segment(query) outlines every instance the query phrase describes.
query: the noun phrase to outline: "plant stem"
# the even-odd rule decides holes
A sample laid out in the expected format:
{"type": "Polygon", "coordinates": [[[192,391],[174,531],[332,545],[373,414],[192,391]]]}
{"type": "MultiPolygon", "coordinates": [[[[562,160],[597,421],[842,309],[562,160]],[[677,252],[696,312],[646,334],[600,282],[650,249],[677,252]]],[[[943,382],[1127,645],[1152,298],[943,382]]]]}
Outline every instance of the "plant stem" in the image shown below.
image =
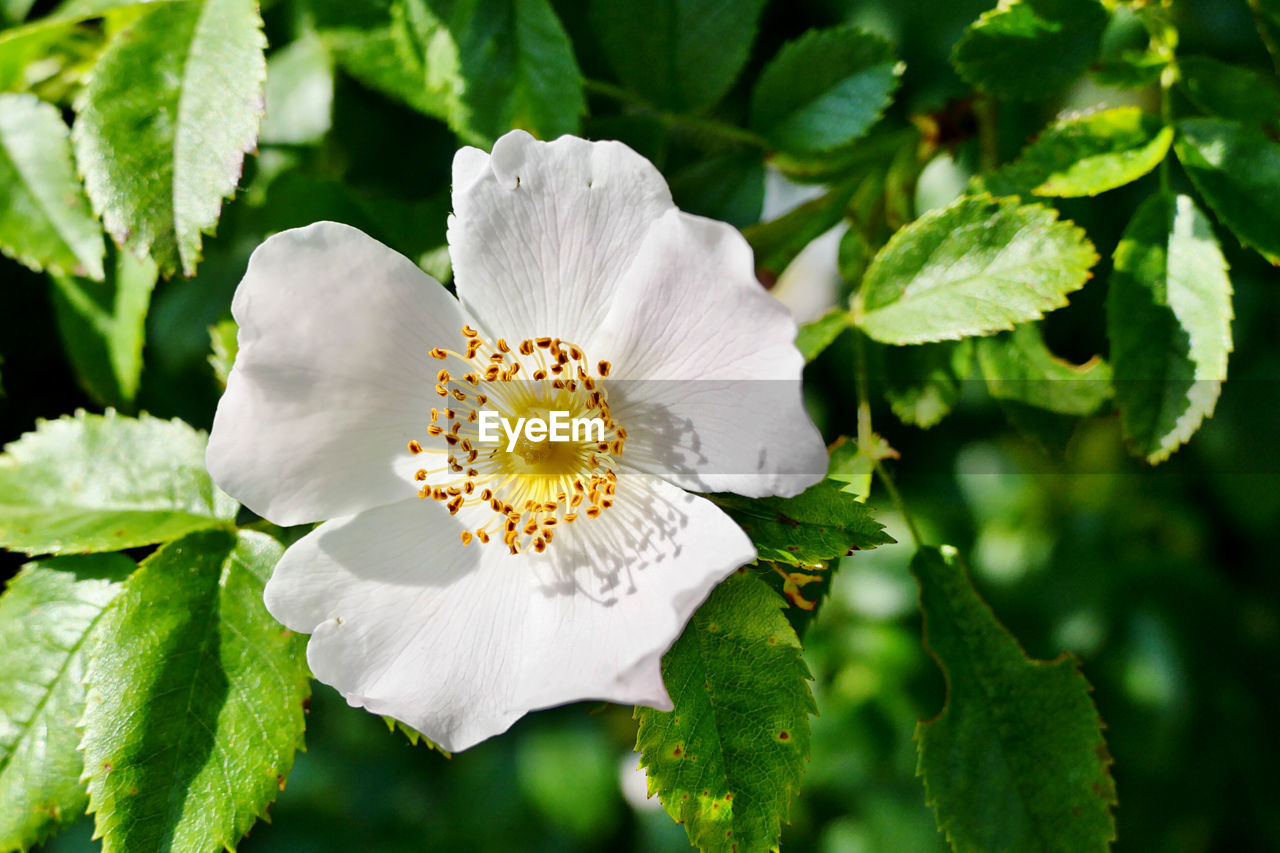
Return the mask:
{"type": "Polygon", "coordinates": [[[895,482],[880,459],[875,459],[873,463],[876,474],[884,484],[895,507],[904,520],[917,550],[924,546],[924,541],[916,524],[913,517],[909,511],[895,482]]]}
{"type": "Polygon", "coordinates": [[[590,79],[584,79],[584,88],[589,92],[607,97],[639,109],[669,127],[680,127],[735,143],[768,150],[771,146],[763,136],[727,123],[697,116],[676,114],[659,109],[628,90],[607,82],[590,79]]]}

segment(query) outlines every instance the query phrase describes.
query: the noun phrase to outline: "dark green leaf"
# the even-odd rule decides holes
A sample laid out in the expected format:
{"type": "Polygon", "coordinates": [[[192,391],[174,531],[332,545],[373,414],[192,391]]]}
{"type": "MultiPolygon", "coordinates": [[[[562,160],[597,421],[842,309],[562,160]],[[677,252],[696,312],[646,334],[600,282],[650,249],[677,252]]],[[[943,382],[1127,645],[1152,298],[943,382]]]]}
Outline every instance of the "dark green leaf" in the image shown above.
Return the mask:
{"type": "Polygon", "coordinates": [[[1023,324],[1012,332],[978,340],[977,345],[978,362],[989,392],[996,399],[1023,403],[1050,412],[1079,417],[1092,415],[1112,397],[1111,368],[1098,356],[1081,365],[1074,365],[1055,356],[1046,346],[1037,324],[1023,324]]]}
{"type": "Polygon", "coordinates": [[[116,251],[106,279],[100,282],[66,276],[53,276],[53,300],[63,345],[81,384],[94,399],[106,406],[130,409],[137,393],[142,370],[145,319],[158,274],[155,264],[148,260],[140,260],[127,251],[116,251]]]}
{"type": "Polygon", "coordinates": [[[1180,86],[1192,102],[1204,112],[1264,129],[1275,129],[1280,122],[1280,90],[1273,75],[1203,57],[1190,57],[1179,60],[1180,86]]]}
{"type": "Polygon", "coordinates": [[[100,229],[74,171],[68,130],[56,108],[26,94],[0,94],[0,251],[37,271],[81,275],[102,280],[104,245],[100,229]]]}
{"type": "Polygon", "coordinates": [[[1053,94],[1082,74],[1098,53],[1108,16],[1098,0],[1010,0],[985,13],[969,27],[953,51],[952,60],[963,78],[981,90],[997,96],[1016,98],[1037,98],[1053,94]]]}
{"type": "Polygon", "coordinates": [[[941,421],[951,410],[960,397],[963,380],[968,376],[972,357],[972,345],[965,341],[948,341],[912,346],[885,348],[883,352],[884,382],[885,395],[894,414],[905,423],[927,429],[941,421]]]}
{"type": "Polygon", "coordinates": [[[743,154],[730,154],[704,159],[674,175],[671,180],[671,190],[678,207],[689,212],[722,220],[740,228],[759,223],[765,190],[765,168],[759,154],[743,154]]]}
{"type": "Polygon", "coordinates": [[[796,345],[804,357],[806,362],[811,362],[839,337],[841,333],[852,326],[852,319],[848,311],[841,309],[834,309],[822,317],[800,327],[796,339],[796,345]]]}
{"type": "Polygon", "coordinates": [[[268,614],[262,601],[263,584],[284,550],[274,539],[256,532],[211,531],[194,534],[165,546],[142,564],[102,619],[102,641],[96,645],[87,670],[83,749],[90,801],[104,852],[172,849],[197,853],[232,850],[281,790],[304,736],[304,704],[310,692],[304,638],[282,627],[268,614]]]}
{"type": "Polygon", "coordinates": [[[1249,0],[1249,4],[1253,11],[1257,26],[1262,39],[1271,55],[1277,71],[1280,72],[1280,0],[1249,0]]]}
{"type": "Polygon", "coordinates": [[[765,0],[742,0],[730,4],[717,0],[591,0],[591,22],[609,61],[622,84],[656,105],[682,111],[697,111],[716,104],[733,84],[747,60],[765,0]]]}
{"type": "Polygon", "coordinates": [[[992,173],[974,178],[972,190],[997,195],[1029,195],[1067,197],[1092,196],[1132,182],[1150,172],[1164,159],[1173,140],[1173,129],[1163,125],[1157,117],[1146,115],[1136,107],[1120,107],[1062,121],[1049,128],[1024,150],[1018,160],[992,173]]]}
{"type": "Polygon", "coordinates": [[[235,516],[237,504],[214,486],[204,466],[205,436],[180,421],[165,421],[145,416],[137,420],[109,413],[105,416],[80,413],[53,421],[40,421],[35,431],[8,445],[0,459],[0,546],[33,554],[113,551],[171,540],[195,530],[225,525],[235,516]]]}
{"type": "Polygon", "coordinates": [[[1059,222],[1056,211],[1038,204],[1019,205],[1014,198],[963,197],[945,209],[930,212],[896,233],[880,252],[865,275],[854,312],[862,329],[872,338],[889,344],[912,344],[993,333],[1042,316],[1044,312],[1066,305],[1066,295],[1084,284],[1097,257],[1083,230],[1068,222],[1059,222]]]}
{"type": "Polygon", "coordinates": [[[1110,809],[1115,802],[1115,786],[1108,769],[1111,760],[1101,733],[1101,722],[1075,658],[1067,654],[1050,663],[1029,659],[975,591],[954,548],[921,549],[910,564],[920,586],[927,647],[947,676],[947,703],[937,718],[917,724],[920,773],[939,824],[957,853],[988,853],[999,850],[1027,853],[1079,853],[1108,850],[1116,831],[1110,809]]]}
{"type": "Polygon", "coordinates": [[[730,494],[715,494],[714,501],[739,524],[755,544],[760,559],[801,566],[845,556],[859,550],[868,550],[894,541],[874,518],[872,510],[853,496],[843,491],[839,482],[824,479],[796,497],[752,499],[730,494]]]}
{"type": "Polygon", "coordinates": [[[775,277],[812,241],[841,221],[855,188],[855,184],[844,184],[835,187],[823,196],[803,204],[776,219],[743,229],[743,234],[753,247],[758,272],[775,277]]]}
{"type": "Polygon", "coordinates": [[[1261,130],[1228,120],[1212,118],[1187,119],[1178,124],[1177,154],[1196,188],[1224,224],[1228,226],[1245,245],[1253,247],[1274,264],[1280,263],[1280,145],[1268,138],[1261,130]]]}
{"type": "Polygon", "coordinates": [[[90,199],[117,243],[138,254],[149,253],[164,274],[194,274],[201,253],[202,235],[215,227],[223,199],[235,193],[245,152],[254,148],[263,107],[263,86],[266,74],[260,18],[254,0],[187,0],[148,7],[131,26],[116,34],[96,64],[89,84],[78,100],[73,140],[90,199]]]}
{"type": "Polygon", "coordinates": [[[672,713],[637,707],[637,750],[642,753],[641,766],[647,770],[650,794],[656,793],[669,814],[684,825],[692,842],[702,851],[776,851],[783,822],[788,820],[790,800],[798,792],[809,752],[809,715],[817,712],[807,683],[810,675],[802,658],[799,640],[780,610],[783,601],[754,574],[739,572],[723,582],[700,608],[663,661],[663,678],[675,706],[672,713]]]}
{"type": "Polygon", "coordinates": [[[100,616],[136,565],[121,554],[53,558],[27,564],[11,582],[0,600],[0,850],[25,850],[84,812],[88,799],[80,780],[84,766],[76,727],[84,711],[83,675],[86,657],[100,616]]]}
{"type": "Polygon", "coordinates": [[[1163,461],[1190,438],[1215,407],[1231,350],[1232,290],[1225,261],[1209,222],[1189,197],[1158,195],[1145,202],[1127,228],[1115,254],[1107,308],[1117,398],[1123,431],[1134,452],[1153,464],[1163,461]]]}
{"type": "Polygon", "coordinates": [[[889,104],[903,69],[888,41],[849,25],[823,30],[812,30],[797,40],[787,43],[764,69],[752,94],[752,126],[779,149],[798,154],[827,151],[850,143],[867,132],[889,104]]]}

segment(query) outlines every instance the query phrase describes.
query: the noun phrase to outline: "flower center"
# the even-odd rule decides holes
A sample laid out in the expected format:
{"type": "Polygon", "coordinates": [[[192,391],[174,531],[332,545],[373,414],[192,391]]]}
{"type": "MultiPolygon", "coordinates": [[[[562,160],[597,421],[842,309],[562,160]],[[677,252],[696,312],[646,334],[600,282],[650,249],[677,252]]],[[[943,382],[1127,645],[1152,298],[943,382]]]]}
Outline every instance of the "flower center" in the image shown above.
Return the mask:
{"type": "Polygon", "coordinates": [[[453,358],[465,364],[459,376],[441,368],[435,389],[442,406],[432,409],[428,434],[445,439],[445,448],[425,448],[417,441],[408,442],[411,453],[443,456],[437,467],[419,469],[414,477],[422,484],[417,496],[442,502],[454,516],[467,506],[486,506],[492,514],[484,524],[461,532],[463,545],[499,538],[514,555],[529,547],[540,554],[552,543],[558,525],[575,523],[580,517],[595,518],[611,506],[617,483],[616,467],[625,443],[626,430],[612,419],[602,379],[610,373],[610,364],[603,360],[592,366],[579,346],[552,337],[525,339],[513,347],[500,337],[491,345],[467,325],[462,327],[467,349],[462,353],[436,347],[429,354],[442,362],[453,358]]]}

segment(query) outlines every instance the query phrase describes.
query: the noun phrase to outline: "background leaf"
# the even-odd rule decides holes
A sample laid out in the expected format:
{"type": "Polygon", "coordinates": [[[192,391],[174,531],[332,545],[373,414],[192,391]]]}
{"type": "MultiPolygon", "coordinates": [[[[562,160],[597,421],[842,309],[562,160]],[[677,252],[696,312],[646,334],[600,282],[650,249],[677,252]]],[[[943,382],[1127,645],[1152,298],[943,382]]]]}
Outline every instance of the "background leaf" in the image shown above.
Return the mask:
{"type": "Polygon", "coordinates": [[[1180,87],[1197,107],[1207,113],[1230,119],[1259,128],[1274,129],[1280,121],[1280,89],[1273,74],[1266,74],[1206,57],[1189,57],[1179,59],[1180,87]]]}
{"type": "Polygon", "coordinates": [[[231,850],[276,797],[303,742],[304,704],[310,692],[303,638],[280,626],[262,604],[263,585],[284,549],[271,538],[255,532],[198,532],[162,548],[140,566],[104,617],[101,630],[114,641],[97,645],[88,667],[83,749],[91,805],[104,852],[170,849],[197,852],[231,850]]]}
{"type": "Polygon", "coordinates": [[[1186,119],[1178,124],[1177,154],[1194,185],[1221,221],[1233,231],[1243,244],[1255,248],[1273,264],[1280,264],[1280,146],[1261,131],[1229,120],[1210,118],[1186,119]]]}
{"type": "Polygon", "coordinates": [[[314,142],[325,136],[331,126],[334,93],[333,60],[327,47],[317,35],[309,33],[275,52],[268,58],[265,91],[265,112],[258,139],[263,143],[296,145],[314,142]]]}
{"type": "Polygon", "coordinates": [[[648,774],[650,794],[656,793],[669,814],[684,825],[693,844],[703,851],[756,851],[777,849],[782,823],[788,819],[790,799],[798,792],[809,750],[809,715],[816,711],[807,681],[810,677],[795,632],[780,611],[782,600],[755,575],[738,572],[717,587],[664,658],[662,675],[675,707],[672,713],[637,707],[639,726],[636,749],[648,774]]]}
{"type": "Polygon", "coordinates": [[[912,346],[888,347],[883,350],[884,392],[894,414],[905,423],[927,429],[937,424],[949,413],[960,397],[963,380],[969,375],[973,352],[971,343],[964,341],[948,341],[912,346]]]}
{"type": "Polygon", "coordinates": [[[935,719],[918,723],[919,769],[941,828],[957,853],[985,853],[996,850],[1074,853],[1107,850],[1116,833],[1110,808],[1116,801],[1115,786],[1107,768],[1111,762],[1101,731],[1101,722],[1075,658],[1067,654],[1049,663],[1029,659],[977,595],[954,548],[919,550],[910,566],[919,584],[927,647],[947,676],[948,693],[945,708],[935,719]]]}
{"type": "Polygon", "coordinates": [[[1135,453],[1154,464],[1163,461],[1191,437],[1216,406],[1232,345],[1232,291],[1225,262],[1209,222],[1188,196],[1157,196],[1147,200],[1135,215],[1116,250],[1107,306],[1107,315],[1122,428],[1135,453]]]}
{"type": "Polygon", "coordinates": [[[30,563],[23,568],[0,598],[0,850],[26,849],[83,814],[89,800],[80,780],[84,765],[76,729],[84,710],[83,672],[94,632],[103,611],[119,592],[123,582],[136,567],[132,560],[117,554],[54,558],[30,563]]]}
{"type": "Polygon", "coordinates": [[[52,276],[54,309],[64,347],[81,384],[90,395],[101,404],[131,410],[138,390],[143,366],[142,356],[146,315],[159,271],[149,259],[141,260],[127,252],[115,251],[107,278],[100,282],[66,276],[52,276]]]}
{"type": "Polygon", "coordinates": [[[977,358],[989,393],[996,399],[1022,403],[1059,414],[1083,417],[1096,413],[1112,396],[1110,366],[1099,357],[1080,365],[1072,364],[1057,357],[1046,347],[1038,324],[1023,324],[1013,331],[977,341],[977,358]]]}
{"type": "Polygon", "coordinates": [[[0,94],[0,250],[36,271],[81,275],[101,281],[103,274],[104,239],[74,171],[68,130],[56,108],[26,94],[0,94]]]}
{"type": "Polygon", "coordinates": [[[818,356],[846,330],[852,326],[852,318],[845,309],[833,309],[818,319],[800,326],[797,334],[796,345],[804,357],[806,362],[810,362],[818,356]]]}
{"type": "Polygon", "coordinates": [[[763,70],[752,94],[752,126],[778,148],[796,154],[827,151],[849,143],[865,134],[888,106],[904,67],[898,62],[891,45],[883,39],[850,26],[811,31],[784,46],[763,70]]]}
{"type": "Polygon", "coordinates": [[[40,423],[35,431],[8,445],[0,459],[0,545],[33,554],[111,551],[166,541],[196,530],[224,525],[235,516],[237,504],[214,486],[204,466],[205,436],[181,422],[150,418],[130,419],[110,413],[103,416],[82,413],[40,423]]]}
{"type": "Polygon", "coordinates": [[[115,36],[96,64],[89,84],[78,101],[73,136],[77,160],[95,209],[118,244],[138,254],[149,253],[166,276],[178,271],[193,275],[201,255],[202,235],[215,227],[223,199],[234,193],[245,153],[254,148],[263,107],[263,87],[266,75],[260,18],[254,0],[187,0],[150,7],[130,26],[115,36]]]}
{"type": "Polygon", "coordinates": [[[1002,97],[1037,98],[1055,93],[1081,74],[1097,55],[1108,17],[1098,0],[1011,0],[985,13],[968,28],[953,50],[952,61],[964,79],[985,92],[1002,97]]]}
{"type": "Polygon", "coordinates": [[[965,196],[947,208],[929,213],[897,232],[876,257],[865,276],[859,294],[861,309],[854,312],[862,329],[872,338],[889,344],[910,344],[988,334],[1040,317],[1045,312],[1066,304],[1066,295],[1083,286],[1097,257],[1083,231],[1069,222],[1058,222],[1055,210],[1039,205],[1019,205],[1016,200],[965,196]]]}
{"type": "Polygon", "coordinates": [[[1093,196],[1135,181],[1159,165],[1166,155],[1173,140],[1173,129],[1162,124],[1159,118],[1145,114],[1138,107],[1120,107],[1059,122],[1049,128],[1024,150],[1018,160],[990,174],[974,178],[973,191],[1004,195],[1026,195],[1068,197],[1093,196]]]}
{"type": "Polygon", "coordinates": [[[591,0],[591,21],[609,62],[622,84],[656,105],[680,111],[698,111],[717,104],[733,84],[747,60],[765,0],[741,0],[732,4],[716,0],[591,0]]]}

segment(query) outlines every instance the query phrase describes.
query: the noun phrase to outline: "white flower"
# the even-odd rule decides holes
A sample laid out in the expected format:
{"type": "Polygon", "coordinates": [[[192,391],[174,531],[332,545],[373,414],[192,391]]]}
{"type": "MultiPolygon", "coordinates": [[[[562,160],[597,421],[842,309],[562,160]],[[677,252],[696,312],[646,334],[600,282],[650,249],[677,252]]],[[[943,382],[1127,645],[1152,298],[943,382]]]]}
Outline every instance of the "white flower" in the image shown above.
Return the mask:
{"type": "Polygon", "coordinates": [[[311,634],[307,655],[313,673],[358,706],[403,720],[447,750],[460,750],[503,731],[529,710],[590,698],[670,709],[659,660],[715,584],[756,555],[746,535],[712,502],[683,490],[792,495],[821,477],[827,461],[819,435],[802,408],[794,322],[755,281],[751,250],[734,228],[677,211],[662,177],[650,163],[620,143],[563,138],[548,144],[516,131],[496,141],[492,155],[467,147],[455,157],[449,240],[458,300],[406,259],[351,227],[323,222],[275,235],[256,250],[233,302],[240,352],[215,418],[206,461],[218,484],[260,515],[281,526],[328,520],[288,549],[265,589],[267,608],[290,629],[311,634]],[[477,447],[474,417],[487,407],[513,419],[560,408],[606,421],[605,442],[477,447]]]}

